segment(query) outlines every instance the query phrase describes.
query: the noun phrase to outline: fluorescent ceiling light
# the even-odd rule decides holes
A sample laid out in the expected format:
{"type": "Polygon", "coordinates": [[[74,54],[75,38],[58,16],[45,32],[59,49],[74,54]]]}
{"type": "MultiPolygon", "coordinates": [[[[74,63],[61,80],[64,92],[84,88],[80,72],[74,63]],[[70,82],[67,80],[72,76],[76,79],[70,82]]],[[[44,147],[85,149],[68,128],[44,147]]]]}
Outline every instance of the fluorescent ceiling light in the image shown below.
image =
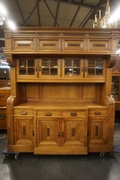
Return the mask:
{"type": "Polygon", "coordinates": [[[7,23],[10,29],[15,30],[16,30],[16,26],[14,22],[10,20],[8,20],[7,23]]]}
{"type": "Polygon", "coordinates": [[[115,11],[110,17],[109,19],[109,23],[112,23],[118,20],[119,18],[120,20],[120,4],[117,9],[115,11]]]}
{"type": "Polygon", "coordinates": [[[7,15],[7,12],[4,6],[0,3],[0,13],[3,15],[7,15]]]}

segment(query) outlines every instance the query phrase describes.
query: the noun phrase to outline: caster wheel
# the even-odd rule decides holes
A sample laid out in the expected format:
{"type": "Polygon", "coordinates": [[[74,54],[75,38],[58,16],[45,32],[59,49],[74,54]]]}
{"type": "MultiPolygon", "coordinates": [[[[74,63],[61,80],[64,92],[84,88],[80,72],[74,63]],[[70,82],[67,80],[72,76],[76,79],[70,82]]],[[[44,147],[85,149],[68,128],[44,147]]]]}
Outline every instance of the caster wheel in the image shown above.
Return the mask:
{"type": "Polygon", "coordinates": [[[110,155],[111,157],[115,157],[115,153],[113,152],[111,152],[110,155]]]}
{"type": "Polygon", "coordinates": [[[104,157],[105,156],[105,152],[101,152],[100,155],[100,157],[104,157]]]}
{"type": "Polygon", "coordinates": [[[17,153],[14,157],[15,160],[17,160],[19,156],[17,153]]]}
{"type": "Polygon", "coordinates": [[[4,160],[8,158],[6,157],[9,155],[5,154],[3,158],[4,160]]]}

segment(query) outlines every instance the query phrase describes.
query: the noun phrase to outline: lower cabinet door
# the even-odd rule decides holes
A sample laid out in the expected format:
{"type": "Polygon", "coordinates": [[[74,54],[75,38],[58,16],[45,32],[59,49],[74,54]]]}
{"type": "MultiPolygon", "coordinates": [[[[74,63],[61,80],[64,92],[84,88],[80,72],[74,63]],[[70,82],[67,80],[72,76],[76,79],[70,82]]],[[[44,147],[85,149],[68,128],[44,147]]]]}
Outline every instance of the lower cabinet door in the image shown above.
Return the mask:
{"type": "Polygon", "coordinates": [[[108,148],[106,147],[107,145],[108,140],[107,140],[109,136],[108,133],[108,117],[89,117],[89,126],[88,137],[89,135],[88,141],[89,151],[92,152],[97,152],[104,151],[108,148]]]}
{"type": "MultiPolygon", "coordinates": [[[[39,117],[41,118],[37,118],[37,130],[36,134],[37,142],[37,148],[38,146],[41,147],[53,147],[60,146],[60,119],[58,118],[54,118],[39,117]]],[[[48,150],[49,152],[49,149],[48,150]]]]}
{"type": "Polygon", "coordinates": [[[62,140],[62,146],[75,147],[86,147],[87,145],[87,126],[85,117],[80,117],[76,118],[63,118],[62,121],[62,134],[61,132],[62,140]]]}
{"type": "Polygon", "coordinates": [[[15,144],[16,148],[18,146],[19,151],[27,152],[31,151],[29,152],[33,151],[34,143],[34,118],[32,117],[23,117],[17,116],[19,117],[14,117],[14,126],[15,140],[15,144]]]}

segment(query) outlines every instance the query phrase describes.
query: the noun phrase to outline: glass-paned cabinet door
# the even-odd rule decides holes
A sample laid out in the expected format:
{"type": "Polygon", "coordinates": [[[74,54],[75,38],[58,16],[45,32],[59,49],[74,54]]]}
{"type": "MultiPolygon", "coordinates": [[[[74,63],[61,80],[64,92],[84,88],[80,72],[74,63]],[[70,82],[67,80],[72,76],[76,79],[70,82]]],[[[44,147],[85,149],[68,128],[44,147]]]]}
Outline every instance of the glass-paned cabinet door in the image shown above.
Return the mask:
{"type": "Polygon", "coordinates": [[[55,78],[60,76],[60,60],[56,58],[52,59],[53,58],[49,59],[51,58],[47,58],[45,59],[41,59],[40,66],[40,70],[41,68],[40,75],[42,79],[42,77],[45,78],[47,77],[48,78],[55,78]]]}
{"type": "Polygon", "coordinates": [[[102,77],[104,76],[104,60],[100,59],[91,59],[93,58],[85,60],[85,77],[93,77],[91,76],[95,77],[93,76],[99,77],[97,76],[102,77]]]}
{"type": "Polygon", "coordinates": [[[113,76],[112,79],[112,89],[111,87],[112,91],[112,94],[115,101],[119,101],[120,99],[119,84],[120,86],[120,77],[118,76],[113,76]]]}
{"type": "Polygon", "coordinates": [[[64,78],[78,78],[83,76],[82,70],[83,64],[83,60],[82,59],[78,59],[75,58],[71,59],[64,59],[63,62],[63,68],[62,66],[64,78]]]}
{"type": "Polygon", "coordinates": [[[36,76],[35,73],[35,60],[33,59],[21,59],[17,60],[17,65],[18,71],[17,72],[17,76],[22,78],[22,77],[26,76],[24,77],[31,77],[29,78],[36,76]]]}

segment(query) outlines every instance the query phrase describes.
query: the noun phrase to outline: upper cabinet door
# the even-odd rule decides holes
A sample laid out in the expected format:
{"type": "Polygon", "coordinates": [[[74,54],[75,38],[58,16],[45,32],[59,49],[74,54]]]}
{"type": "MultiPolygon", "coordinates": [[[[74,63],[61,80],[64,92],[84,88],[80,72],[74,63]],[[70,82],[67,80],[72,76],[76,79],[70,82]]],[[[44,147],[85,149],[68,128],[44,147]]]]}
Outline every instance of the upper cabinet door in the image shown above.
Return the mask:
{"type": "Polygon", "coordinates": [[[58,79],[60,76],[60,60],[57,58],[51,58],[35,59],[24,59],[26,58],[17,60],[17,80],[23,80],[24,78],[24,82],[26,80],[32,80],[30,81],[38,80],[39,80],[39,81],[43,79],[45,80],[49,79],[48,80],[58,79]]]}
{"type": "Polygon", "coordinates": [[[39,77],[42,79],[47,79],[45,78],[50,79],[56,79],[60,77],[60,60],[56,58],[44,58],[40,60],[40,66],[39,77]]]}
{"type": "Polygon", "coordinates": [[[83,77],[83,70],[82,72],[83,64],[83,59],[77,59],[75,58],[71,59],[73,58],[69,58],[67,59],[63,59],[62,64],[62,77],[65,79],[79,79],[83,77]]]}
{"type": "Polygon", "coordinates": [[[34,59],[30,59],[24,58],[25,59],[21,59],[17,60],[17,79],[26,79],[27,78],[28,79],[35,78],[37,73],[36,72],[35,60],[34,59]]]}
{"type": "Polygon", "coordinates": [[[95,58],[90,57],[91,58],[87,58],[85,61],[84,74],[85,79],[86,78],[98,78],[102,79],[100,78],[105,78],[105,71],[104,73],[105,65],[105,60],[104,62],[103,58],[95,57],[97,58],[93,57],[95,58]]]}

